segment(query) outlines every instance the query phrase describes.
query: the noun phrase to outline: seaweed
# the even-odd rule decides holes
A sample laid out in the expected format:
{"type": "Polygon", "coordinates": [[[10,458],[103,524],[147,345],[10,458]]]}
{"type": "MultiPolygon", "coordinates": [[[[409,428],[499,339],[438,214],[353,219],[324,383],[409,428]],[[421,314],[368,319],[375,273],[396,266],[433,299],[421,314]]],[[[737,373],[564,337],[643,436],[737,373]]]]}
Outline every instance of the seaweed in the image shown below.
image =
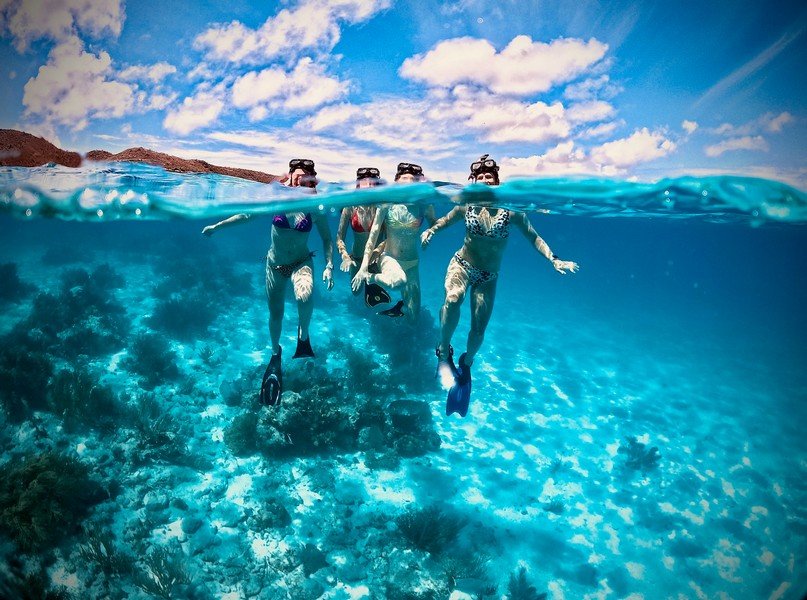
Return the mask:
{"type": "Polygon", "coordinates": [[[177,294],[172,294],[167,298],[158,301],[152,314],[147,321],[153,329],[162,331],[174,338],[187,341],[196,339],[205,335],[210,325],[217,315],[217,311],[208,300],[208,296],[200,291],[184,291],[177,294]]]}
{"type": "Polygon", "coordinates": [[[36,287],[20,280],[18,273],[18,267],[17,263],[4,263],[0,265],[0,303],[5,302],[16,302],[32,292],[36,287]]]}
{"type": "Polygon", "coordinates": [[[528,582],[525,568],[521,567],[518,572],[518,575],[511,573],[508,584],[508,600],[546,600],[548,594],[544,593],[538,593],[536,588],[528,582]]]}
{"type": "Polygon", "coordinates": [[[135,577],[135,585],[153,597],[169,600],[175,598],[183,598],[188,597],[188,592],[191,585],[191,579],[185,562],[185,558],[180,549],[170,550],[165,547],[159,547],[148,553],[143,562],[145,569],[135,577]]]}
{"type": "Polygon", "coordinates": [[[52,379],[48,387],[47,400],[48,406],[51,411],[61,417],[66,432],[75,432],[88,428],[108,431],[114,428],[122,411],[118,398],[109,387],[96,382],[95,378],[82,366],[74,370],[62,370],[52,379]]]}
{"type": "Polygon", "coordinates": [[[42,352],[28,351],[12,343],[6,344],[10,337],[6,335],[0,348],[0,401],[9,421],[16,423],[20,422],[29,416],[32,411],[43,410],[47,407],[46,398],[46,392],[49,380],[53,373],[54,367],[50,358],[42,352]]]}
{"type": "Polygon", "coordinates": [[[459,533],[466,524],[466,520],[460,516],[434,505],[418,509],[410,509],[396,518],[396,524],[399,530],[409,544],[418,549],[437,556],[449,545],[455,541],[459,533]]]}
{"type": "Polygon", "coordinates": [[[141,385],[147,389],[152,389],[158,385],[171,381],[177,380],[179,376],[179,370],[176,364],[177,356],[170,346],[169,340],[163,335],[156,333],[144,332],[135,337],[131,343],[128,356],[123,362],[124,366],[141,376],[141,385]]]}
{"type": "Polygon", "coordinates": [[[193,466],[197,464],[196,459],[188,455],[187,449],[182,437],[178,434],[176,421],[170,414],[165,412],[155,397],[153,393],[141,395],[137,400],[138,406],[134,423],[137,434],[136,449],[138,453],[136,459],[140,464],[162,461],[172,464],[193,466]]]}
{"type": "Polygon", "coordinates": [[[89,469],[85,464],[72,457],[47,452],[39,455],[28,455],[20,459],[14,459],[0,467],[0,528],[26,552],[40,552],[59,542],[79,525],[91,506],[101,501],[105,495],[100,485],[89,477],[89,469]]]}
{"type": "Polygon", "coordinates": [[[638,442],[636,437],[633,436],[624,438],[628,445],[619,445],[618,453],[626,456],[625,466],[631,469],[638,470],[644,474],[658,467],[658,464],[661,457],[657,447],[653,447],[648,450],[646,444],[638,442]]]}
{"type": "Polygon", "coordinates": [[[91,530],[86,530],[87,539],[85,543],[79,546],[79,555],[91,570],[93,578],[99,575],[102,579],[106,596],[110,596],[110,583],[113,578],[120,578],[132,574],[134,570],[134,557],[129,554],[118,549],[115,544],[114,537],[110,532],[91,530]]]}
{"type": "Polygon", "coordinates": [[[257,429],[259,418],[257,414],[250,411],[234,417],[231,423],[224,431],[224,442],[233,454],[237,456],[250,456],[258,451],[258,442],[257,429]]]}

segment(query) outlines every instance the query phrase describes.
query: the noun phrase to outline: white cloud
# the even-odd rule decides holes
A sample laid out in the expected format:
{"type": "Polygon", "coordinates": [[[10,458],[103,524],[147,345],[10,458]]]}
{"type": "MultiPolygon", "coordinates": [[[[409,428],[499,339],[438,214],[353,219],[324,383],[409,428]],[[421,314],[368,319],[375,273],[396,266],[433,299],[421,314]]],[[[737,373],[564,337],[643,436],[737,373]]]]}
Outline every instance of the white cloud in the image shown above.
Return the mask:
{"type": "Polygon", "coordinates": [[[697,122],[689,120],[685,120],[681,123],[681,127],[685,130],[688,135],[690,135],[696,131],[699,126],[697,122]]]}
{"type": "Polygon", "coordinates": [[[578,134],[578,137],[582,139],[587,139],[600,137],[601,138],[612,134],[620,126],[624,125],[624,121],[613,121],[599,124],[584,130],[578,134]]]}
{"type": "Polygon", "coordinates": [[[325,107],[297,124],[298,129],[316,132],[332,129],[337,126],[343,125],[348,122],[361,112],[361,109],[357,106],[349,104],[339,104],[325,107]]]}
{"type": "Polygon", "coordinates": [[[614,107],[607,102],[599,100],[593,100],[581,103],[574,104],[567,108],[566,113],[569,121],[576,124],[581,123],[587,123],[603,121],[613,116],[615,112],[614,107]]]}
{"type": "Polygon", "coordinates": [[[79,31],[97,37],[107,33],[115,37],[120,35],[124,17],[120,0],[31,0],[2,2],[6,6],[0,6],[0,12],[5,13],[6,20],[5,24],[14,38],[14,44],[18,51],[25,51],[34,40],[47,38],[59,41],[67,40],[79,31]]]}
{"type": "Polygon", "coordinates": [[[177,68],[166,62],[159,62],[151,65],[136,65],[128,67],[119,73],[119,78],[126,81],[149,81],[155,84],[160,82],[166,77],[176,72],[177,68]]]}
{"type": "Polygon", "coordinates": [[[296,7],[282,10],[268,19],[257,29],[250,28],[237,21],[212,27],[195,38],[195,47],[206,51],[207,60],[237,63],[260,63],[279,57],[293,56],[303,50],[331,50],[338,42],[341,36],[340,23],[353,24],[363,22],[390,5],[390,0],[302,0],[296,7]]]}
{"type": "Polygon", "coordinates": [[[743,136],[745,137],[731,138],[723,141],[706,147],[705,154],[710,157],[717,157],[726,152],[741,150],[751,150],[768,151],[768,144],[762,136],[743,136]]]}
{"type": "Polygon", "coordinates": [[[617,168],[628,168],[637,164],[660,158],[669,154],[675,150],[676,144],[667,138],[660,131],[650,132],[646,127],[636,131],[629,137],[605,143],[591,150],[591,159],[600,164],[613,166],[617,168]]]}
{"type": "Polygon", "coordinates": [[[233,103],[236,107],[252,109],[249,117],[253,120],[261,120],[269,113],[268,109],[282,108],[288,110],[310,109],[335,100],[347,93],[348,83],[328,76],[321,65],[314,64],[308,57],[301,59],[293,71],[288,73],[283,69],[276,67],[266,69],[259,72],[250,72],[238,78],[232,88],[233,103]]]}
{"type": "Polygon", "coordinates": [[[542,155],[535,155],[527,157],[507,157],[502,160],[502,173],[503,177],[544,175],[549,176],[593,174],[601,176],[609,176],[626,175],[632,167],[666,155],[675,150],[675,144],[658,132],[651,133],[645,128],[635,132],[629,137],[609,142],[593,148],[588,153],[570,140],[562,142],[542,155]]]}
{"type": "Polygon", "coordinates": [[[591,77],[569,85],[565,88],[563,96],[567,99],[575,101],[585,101],[597,98],[604,98],[609,99],[614,97],[621,91],[620,87],[610,81],[610,78],[606,73],[596,77],[591,77]]]}
{"type": "Polygon", "coordinates": [[[710,133],[723,136],[730,136],[734,137],[755,135],[764,132],[773,133],[777,133],[781,132],[784,126],[794,121],[794,117],[788,112],[784,112],[777,114],[772,112],[768,112],[755,119],[738,126],[728,123],[724,123],[717,127],[710,130],[710,133]]]}
{"type": "Polygon", "coordinates": [[[549,43],[535,42],[528,36],[522,35],[516,37],[499,53],[488,40],[467,37],[450,39],[439,43],[429,51],[406,59],[399,70],[400,76],[422,82],[435,87],[451,87],[458,84],[467,83],[483,86],[497,93],[520,95],[527,95],[546,91],[557,85],[571,81],[602,59],[608,49],[607,45],[593,39],[586,42],[576,39],[558,39],[549,43]]]}
{"type": "Polygon", "coordinates": [[[114,75],[109,54],[103,51],[97,56],[84,50],[83,43],[76,37],[71,37],[51,50],[46,64],[39,68],[37,75],[29,80],[24,87],[23,103],[26,117],[34,117],[56,124],[69,126],[75,130],[83,129],[91,118],[121,117],[135,109],[135,86],[111,79],[114,75]]]}
{"type": "Polygon", "coordinates": [[[146,109],[149,110],[163,110],[175,102],[178,96],[177,94],[172,92],[173,93],[156,93],[152,94],[145,103],[146,109]]]}
{"type": "Polygon", "coordinates": [[[212,89],[202,86],[194,96],[186,97],[180,106],[168,112],[163,122],[163,126],[170,131],[180,134],[185,135],[197,129],[208,126],[216,121],[223,110],[225,105],[223,98],[224,94],[224,87],[220,85],[212,89]]]}

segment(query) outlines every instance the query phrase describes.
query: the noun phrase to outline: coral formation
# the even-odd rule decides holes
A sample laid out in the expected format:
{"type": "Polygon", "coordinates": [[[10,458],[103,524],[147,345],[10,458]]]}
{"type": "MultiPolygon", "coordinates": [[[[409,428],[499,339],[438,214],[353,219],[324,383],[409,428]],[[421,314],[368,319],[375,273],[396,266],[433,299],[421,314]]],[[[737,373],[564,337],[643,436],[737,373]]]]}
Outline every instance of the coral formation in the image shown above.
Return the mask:
{"type": "Polygon", "coordinates": [[[34,286],[20,280],[18,273],[18,267],[17,263],[4,263],[0,265],[0,297],[0,303],[17,301],[33,291],[34,286]]]}
{"type": "Polygon", "coordinates": [[[92,375],[83,367],[79,367],[75,370],[63,370],[56,374],[48,385],[47,396],[47,404],[50,411],[60,416],[67,432],[72,432],[95,428],[108,431],[114,428],[122,411],[118,398],[109,387],[96,382],[97,378],[92,375]]]}
{"type": "Polygon", "coordinates": [[[144,332],[136,336],[131,342],[128,355],[123,364],[126,368],[141,376],[140,382],[145,389],[152,389],[158,385],[174,381],[179,377],[179,370],[176,363],[177,357],[176,353],[171,349],[169,341],[165,336],[157,333],[144,332]]]}
{"type": "Polygon", "coordinates": [[[538,593],[535,587],[528,582],[525,568],[521,566],[517,575],[511,573],[508,585],[508,600],[546,600],[548,594],[544,593],[538,593]]]}
{"type": "Polygon", "coordinates": [[[459,533],[467,522],[464,518],[436,505],[418,509],[412,508],[396,518],[397,528],[409,544],[418,549],[437,556],[449,545],[455,541],[459,533]]]}
{"type": "Polygon", "coordinates": [[[40,552],[57,543],[76,528],[92,506],[102,500],[105,494],[100,485],[89,477],[89,467],[74,458],[49,452],[38,455],[30,455],[9,461],[0,467],[0,528],[26,552],[40,552]]]}
{"type": "Polygon", "coordinates": [[[625,438],[627,444],[620,445],[618,452],[625,456],[625,466],[631,469],[638,470],[645,474],[653,469],[657,468],[661,456],[657,447],[653,447],[648,450],[646,444],[638,442],[635,436],[625,438]]]}
{"type": "Polygon", "coordinates": [[[28,350],[13,341],[17,336],[13,333],[3,337],[0,347],[0,401],[9,421],[17,423],[28,417],[32,411],[45,409],[47,405],[46,400],[46,392],[49,380],[54,370],[53,363],[47,355],[41,352],[28,350]]]}

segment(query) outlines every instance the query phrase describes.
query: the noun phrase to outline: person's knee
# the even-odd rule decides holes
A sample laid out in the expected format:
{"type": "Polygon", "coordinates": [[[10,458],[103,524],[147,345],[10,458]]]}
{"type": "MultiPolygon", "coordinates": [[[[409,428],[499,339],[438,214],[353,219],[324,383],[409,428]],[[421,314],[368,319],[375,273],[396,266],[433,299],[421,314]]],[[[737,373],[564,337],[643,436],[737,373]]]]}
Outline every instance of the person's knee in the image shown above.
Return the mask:
{"type": "Polygon", "coordinates": [[[451,289],[446,289],[445,302],[445,308],[449,310],[457,308],[463,301],[465,295],[464,290],[460,289],[453,288],[451,289]]]}

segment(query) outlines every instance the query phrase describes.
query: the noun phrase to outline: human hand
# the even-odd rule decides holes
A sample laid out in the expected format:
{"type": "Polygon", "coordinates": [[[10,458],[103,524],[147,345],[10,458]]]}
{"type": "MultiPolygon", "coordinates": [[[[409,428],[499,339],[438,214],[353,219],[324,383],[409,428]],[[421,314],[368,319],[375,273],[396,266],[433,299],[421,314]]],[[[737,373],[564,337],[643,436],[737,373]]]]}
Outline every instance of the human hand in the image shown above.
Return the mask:
{"type": "Polygon", "coordinates": [[[434,230],[428,227],[421,235],[421,242],[422,248],[426,248],[430,242],[434,234],[434,230]]]}
{"type": "Polygon", "coordinates": [[[355,267],[356,263],[350,255],[344,255],[339,269],[343,272],[349,272],[351,267],[355,267]]]}
{"type": "Polygon", "coordinates": [[[214,225],[208,225],[210,226],[205,226],[202,231],[202,234],[208,237],[212,235],[216,228],[214,225]]]}
{"type": "Polygon", "coordinates": [[[567,270],[572,273],[576,273],[579,268],[579,265],[572,261],[565,261],[557,258],[552,260],[552,264],[556,271],[562,274],[566,274],[567,270]]]}
{"type": "Polygon", "coordinates": [[[326,289],[330,291],[333,288],[334,284],[332,272],[332,266],[326,266],[323,272],[322,280],[326,285],[326,289]]]}
{"type": "Polygon", "coordinates": [[[351,282],[351,287],[354,292],[358,292],[362,284],[368,279],[369,275],[367,266],[363,263],[354,277],[351,282]]]}

